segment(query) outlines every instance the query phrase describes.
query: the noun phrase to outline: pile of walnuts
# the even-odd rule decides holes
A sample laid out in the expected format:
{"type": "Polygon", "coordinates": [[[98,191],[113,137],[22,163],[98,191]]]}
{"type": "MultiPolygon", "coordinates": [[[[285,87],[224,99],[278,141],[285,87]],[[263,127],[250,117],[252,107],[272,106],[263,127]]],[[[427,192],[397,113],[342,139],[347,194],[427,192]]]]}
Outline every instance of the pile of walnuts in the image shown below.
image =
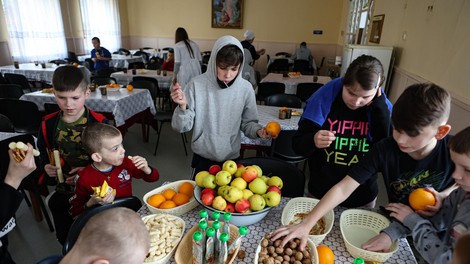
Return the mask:
{"type": "Polygon", "coordinates": [[[303,251],[300,250],[300,240],[296,238],[291,240],[283,247],[280,246],[282,239],[279,239],[275,241],[270,240],[270,235],[268,234],[261,240],[261,250],[259,254],[258,263],[263,264],[312,264],[312,258],[309,249],[307,248],[303,251]]]}

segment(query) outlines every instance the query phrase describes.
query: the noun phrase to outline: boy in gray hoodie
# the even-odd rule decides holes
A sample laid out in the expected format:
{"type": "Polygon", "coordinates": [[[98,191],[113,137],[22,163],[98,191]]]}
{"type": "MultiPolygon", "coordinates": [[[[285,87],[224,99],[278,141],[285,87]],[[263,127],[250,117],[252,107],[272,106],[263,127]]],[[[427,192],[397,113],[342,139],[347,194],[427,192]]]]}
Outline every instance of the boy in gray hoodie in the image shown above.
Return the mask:
{"type": "Polygon", "coordinates": [[[181,133],[193,129],[192,144],[193,156],[192,165],[194,169],[193,175],[202,170],[207,170],[212,164],[219,164],[228,159],[238,159],[240,150],[240,129],[247,137],[254,138],[258,137],[265,138],[270,137],[258,122],[258,115],[255,96],[252,85],[241,76],[244,58],[243,49],[239,41],[231,36],[223,36],[217,40],[213,47],[206,72],[193,78],[185,87],[184,92],[177,82],[172,89],[171,97],[178,106],[173,113],[172,124],[173,129],[181,133]]]}

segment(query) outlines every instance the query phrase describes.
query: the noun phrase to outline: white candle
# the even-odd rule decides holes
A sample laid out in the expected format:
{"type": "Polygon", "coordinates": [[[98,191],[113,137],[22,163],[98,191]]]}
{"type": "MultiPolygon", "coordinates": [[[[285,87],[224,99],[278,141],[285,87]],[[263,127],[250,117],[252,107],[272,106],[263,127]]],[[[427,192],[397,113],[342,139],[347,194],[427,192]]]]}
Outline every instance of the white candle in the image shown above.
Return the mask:
{"type": "Polygon", "coordinates": [[[54,156],[55,165],[57,168],[57,174],[59,182],[59,183],[63,183],[64,182],[64,178],[63,177],[61,165],[60,161],[59,152],[58,150],[54,150],[53,152],[54,156]]]}

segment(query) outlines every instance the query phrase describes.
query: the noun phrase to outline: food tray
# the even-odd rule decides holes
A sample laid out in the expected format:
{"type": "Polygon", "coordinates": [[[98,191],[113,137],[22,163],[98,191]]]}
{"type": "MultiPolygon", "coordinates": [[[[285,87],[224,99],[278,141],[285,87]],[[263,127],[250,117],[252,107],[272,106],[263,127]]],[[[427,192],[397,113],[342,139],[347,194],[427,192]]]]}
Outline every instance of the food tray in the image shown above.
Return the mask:
{"type": "Polygon", "coordinates": [[[150,212],[154,213],[161,213],[174,215],[179,216],[195,208],[198,204],[195,199],[194,196],[190,198],[189,202],[185,204],[169,209],[161,209],[154,207],[147,203],[148,198],[154,194],[162,193],[165,189],[172,189],[177,192],[180,185],[185,182],[190,182],[194,187],[196,182],[189,180],[181,180],[166,184],[151,191],[150,191],[143,196],[143,200],[150,212]]]}

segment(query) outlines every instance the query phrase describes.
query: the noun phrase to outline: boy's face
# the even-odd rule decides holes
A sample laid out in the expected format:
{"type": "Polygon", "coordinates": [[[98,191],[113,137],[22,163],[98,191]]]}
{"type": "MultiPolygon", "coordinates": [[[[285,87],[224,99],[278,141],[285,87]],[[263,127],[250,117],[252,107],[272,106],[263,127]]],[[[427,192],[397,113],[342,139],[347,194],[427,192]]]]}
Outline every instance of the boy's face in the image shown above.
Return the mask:
{"type": "Polygon", "coordinates": [[[353,85],[349,86],[343,86],[342,95],[343,101],[345,102],[346,106],[352,110],[355,110],[364,106],[365,106],[370,103],[376,94],[377,93],[377,89],[375,88],[371,90],[364,90],[361,85],[357,82],[354,82],[353,85]]]}
{"type": "Polygon", "coordinates": [[[238,74],[240,66],[241,65],[236,65],[238,66],[230,66],[224,67],[226,66],[221,67],[217,66],[217,78],[221,81],[228,83],[235,79],[238,74]]]}
{"type": "Polygon", "coordinates": [[[402,152],[410,154],[414,152],[418,152],[424,149],[428,146],[435,143],[437,141],[436,136],[438,132],[438,128],[434,125],[429,125],[422,128],[417,136],[412,137],[407,134],[403,131],[401,132],[393,128],[393,137],[397,144],[399,148],[402,152]]]}
{"type": "Polygon", "coordinates": [[[120,134],[119,136],[110,138],[103,138],[102,141],[102,147],[100,151],[98,153],[101,157],[102,158],[101,162],[106,163],[110,165],[117,166],[121,165],[124,159],[125,153],[125,149],[123,148],[122,141],[122,137],[120,134]]]}
{"type": "Polygon", "coordinates": [[[83,112],[85,100],[89,97],[90,93],[88,89],[84,92],[81,88],[77,88],[73,91],[58,91],[54,90],[54,94],[58,105],[63,112],[64,118],[68,119],[79,118],[83,112]]]}
{"type": "Polygon", "coordinates": [[[99,49],[100,47],[100,42],[99,42],[96,40],[92,40],[92,44],[95,49],[99,49]]]}
{"type": "Polygon", "coordinates": [[[452,176],[459,187],[463,189],[464,191],[469,192],[470,192],[470,157],[469,155],[461,154],[455,152],[451,150],[450,153],[451,158],[455,165],[455,169],[452,175],[452,176]]]}

